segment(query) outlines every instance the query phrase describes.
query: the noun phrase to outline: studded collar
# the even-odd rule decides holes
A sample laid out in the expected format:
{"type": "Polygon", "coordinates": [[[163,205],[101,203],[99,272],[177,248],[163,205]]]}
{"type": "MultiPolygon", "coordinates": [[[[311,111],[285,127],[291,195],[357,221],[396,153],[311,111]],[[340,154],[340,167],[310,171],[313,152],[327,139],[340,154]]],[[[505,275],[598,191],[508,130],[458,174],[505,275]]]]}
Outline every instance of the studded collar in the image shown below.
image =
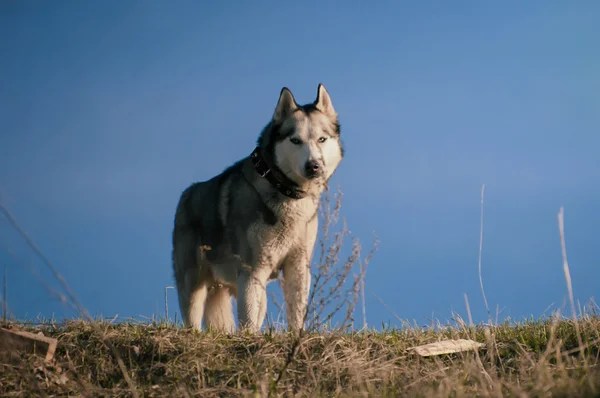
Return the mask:
{"type": "Polygon", "coordinates": [[[260,147],[256,147],[250,157],[255,170],[261,177],[266,179],[269,183],[281,193],[286,196],[293,199],[301,199],[307,196],[306,192],[298,188],[297,184],[284,175],[276,166],[270,166],[260,152],[260,147]]]}

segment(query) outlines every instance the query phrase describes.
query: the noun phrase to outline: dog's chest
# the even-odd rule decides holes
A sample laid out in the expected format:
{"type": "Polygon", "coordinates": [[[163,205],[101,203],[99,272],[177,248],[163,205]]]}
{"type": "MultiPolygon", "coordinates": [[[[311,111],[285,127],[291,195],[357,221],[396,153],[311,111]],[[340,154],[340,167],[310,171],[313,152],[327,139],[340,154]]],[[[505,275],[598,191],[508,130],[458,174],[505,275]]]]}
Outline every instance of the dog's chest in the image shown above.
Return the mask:
{"type": "Polygon", "coordinates": [[[311,200],[288,202],[273,207],[272,209],[276,217],[276,222],[271,224],[263,220],[257,223],[250,233],[249,239],[253,241],[253,246],[260,246],[259,252],[268,253],[276,263],[289,252],[292,248],[305,246],[310,239],[311,234],[317,231],[312,231],[309,227],[310,222],[316,215],[316,207],[311,200]]]}
{"type": "Polygon", "coordinates": [[[311,219],[317,210],[318,204],[317,198],[308,197],[298,200],[279,202],[274,201],[267,204],[282,222],[290,224],[296,223],[307,222],[311,219]]]}

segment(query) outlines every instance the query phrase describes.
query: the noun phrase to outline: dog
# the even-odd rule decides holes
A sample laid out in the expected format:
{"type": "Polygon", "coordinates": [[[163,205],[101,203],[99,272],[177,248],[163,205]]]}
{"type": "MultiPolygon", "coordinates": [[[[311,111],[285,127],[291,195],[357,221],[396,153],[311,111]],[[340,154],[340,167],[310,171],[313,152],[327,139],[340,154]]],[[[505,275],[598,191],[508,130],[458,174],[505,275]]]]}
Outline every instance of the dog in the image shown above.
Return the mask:
{"type": "Polygon", "coordinates": [[[311,282],[310,265],[318,230],[318,208],[321,194],[344,156],[338,117],[326,88],[319,83],[315,102],[299,106],[288,87],[283,87],[271,119],[261,132],[254,151],[208,181],[193,183],[182,192],[177,205],[174,222],[172,260],[180,308],[185,325],[201,330],[203,328],[231,333],[236,330],[231,297],[237,300],[238,328],[255,332],[260,330],[266,314],[267,303],[266,284],[283,273],[282,285],[286,307],[288,329],[294,331],[304,329],[311,282]]]}

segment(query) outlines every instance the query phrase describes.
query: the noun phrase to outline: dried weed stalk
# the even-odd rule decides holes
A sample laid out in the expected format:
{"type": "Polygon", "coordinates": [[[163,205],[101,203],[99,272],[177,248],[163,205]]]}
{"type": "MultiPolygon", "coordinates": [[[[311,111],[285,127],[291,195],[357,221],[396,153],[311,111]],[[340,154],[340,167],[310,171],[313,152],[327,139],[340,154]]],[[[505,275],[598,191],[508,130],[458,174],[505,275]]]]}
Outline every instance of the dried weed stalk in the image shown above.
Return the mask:
{"type": "MultiPolygon", "coordinates": [[[[307,330],[315,331],[325,327],[331,328],[333,319],[341,312],[344,317],[341,322],[336,328],[345,329],[354,326],[354,314],[359,297],[364,291],[364,283],[368,266],[376,249],[378,242],[376,238],[373,246],[364,260],[360,258],[362,249],[359,239],[351,236],[344,218],[339,226],[343,193],[339,188],[332,196],[328,188],[324,193],[319,210],[321,221],[321,236],[318,243],[318,261],[313,267],[312,283],[308,309],[306,314],[307,330]],[[349,236],[352,244],[349,255],[343,261],[341,257],[343,252],[345,241],[349,236]]],[[[363,323],[366,316],[366,311],[363,307],[363,323]]]]}
{"type": "Polygon", "coordinates": [[[318,242],[318,253],[313,254],[313,259],[318,258],[317,263],[312,266],[312,283],[308,306],[304,318],[306,329],[300,331],[292,344],[284,364],[278,373],[272,388],[276,389],[290,366],[295,359],[298,349],[307,336],[307,332],[313,333],[327,329],[331,330],[344,331],[354,327],[354,315],[359,297],[363,293],[363,326],[366,322],[366,310],[364,304],[364,283],[368,266],[376,249],[378,241],[376,237],[372,248],[365,259],[361,259],[361,247],[359,239],[350,236],[345,220],[339,225],[343,193],[339,188],[332,196],[328,187],[324,192],[319,208],[319,213],[321,225],[321,235],[318,242]],[[345,240],[350,237],[352,244],[349,255],[342,261],[345,240]],[[337,315],[344,315],[339,325],[331,325],[337,315]]]}

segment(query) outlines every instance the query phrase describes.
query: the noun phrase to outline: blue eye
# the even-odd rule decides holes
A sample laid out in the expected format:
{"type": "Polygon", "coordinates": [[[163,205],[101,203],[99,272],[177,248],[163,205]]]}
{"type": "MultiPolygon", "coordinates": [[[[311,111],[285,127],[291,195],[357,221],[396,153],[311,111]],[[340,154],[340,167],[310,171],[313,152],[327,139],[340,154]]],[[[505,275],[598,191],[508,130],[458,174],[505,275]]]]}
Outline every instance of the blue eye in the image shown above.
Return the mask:
{"type": "Polygon", "coordinates": [[[294,137],[289,140],[294,144],[297,145],[301,144],[301,141],[297,138],[294,137]]]}

